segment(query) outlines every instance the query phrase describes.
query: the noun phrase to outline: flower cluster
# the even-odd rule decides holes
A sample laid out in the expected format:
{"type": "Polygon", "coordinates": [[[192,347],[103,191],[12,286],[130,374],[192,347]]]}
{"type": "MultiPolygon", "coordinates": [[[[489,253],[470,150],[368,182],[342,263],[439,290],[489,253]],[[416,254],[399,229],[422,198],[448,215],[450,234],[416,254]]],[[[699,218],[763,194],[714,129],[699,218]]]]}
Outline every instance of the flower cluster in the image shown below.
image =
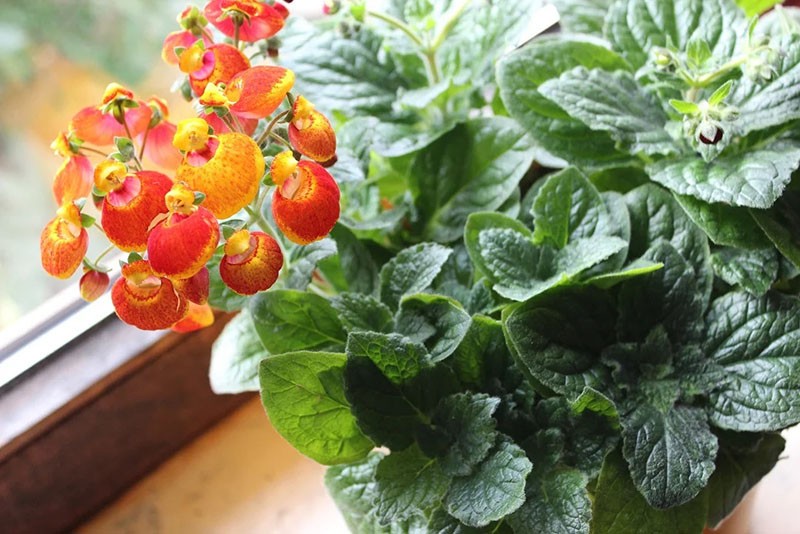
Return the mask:
{"type": "Polygon", "coordinates": [[[58,210],[44,229],[40,241],[42,265],[51,276],[67,279],[82,266],[81,294],[87,301],[100,297],[110,284],[109,270],[100,262],[113,249],[130,253],[110,293],[119,318],[139,328],[189,331],[213,323],[213,314],[208,303],[210,273],[207,264],[214,254],[221,255],[218,274],[232,291],[246,296],[269,289],[276,281],[284,264],[284,239],[302,246],[324,238],[339,218],[339,187],[326,169],[336,162],[336,138],[330,121],[302,96],[293,96],[294,72],[273,64],[252,65],[246,48],[257,45],[267,63],[276,55],[276,34],[283,28],[289,12],[285,6],[250,0],[210,0],[203,9],[188,7],[177,18],[182,29],[166,36],[161,57],[184,73],[183,95],[193,102],[198,116],[173,124],[165,100],[155,97],[141,101],[128,89],[112,82],[99,102],[75,113],[66,132],[60,133],[51,147],[65,160],[51,186],[58,210]],[[94,261],[86,257],[91,229],[97,229],[111,245],[94,261]],[[270,195],[275,229],[261,211],[270,195]],[[277,153],[269,166],[264,153],[277,153]],[[96,208],[97,218],[87,213],[96,208]]]}

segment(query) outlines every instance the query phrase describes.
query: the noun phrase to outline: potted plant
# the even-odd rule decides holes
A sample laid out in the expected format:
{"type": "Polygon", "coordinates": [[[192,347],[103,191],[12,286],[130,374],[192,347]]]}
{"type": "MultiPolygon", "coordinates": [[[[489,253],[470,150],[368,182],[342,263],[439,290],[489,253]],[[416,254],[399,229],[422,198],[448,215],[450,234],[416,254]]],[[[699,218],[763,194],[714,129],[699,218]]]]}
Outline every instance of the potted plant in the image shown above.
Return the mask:
{"type": "MultiPolygon", "coordinates": [[[[143,227],[147,256],[132,255],[113,291],[120,316],[144,327],[203,324],[202,313],[185,318],[192,300],[239,312],[214,345],[210,377],[217,393],[259,390],[271,423],[298,451],[330,467],[325,481],[353,532],[699,532],[720,522],[776,463],[784,445],[778,431],[800,422],[800,341],[794,173],[800,163],[798,140],[800,29],[789,9],[757,17],[762,7],[725,0],[560,2],[563,32],[517,48],[536,2],[394,0],[382,12],[363,2],[331,3],[332,16],[318,25],[283,21],[281,7],[240,0],[183,12],[184,33],[171,37],[165,52],[188,74],[186,95],[198,100],[209,120],[179,125],[175,138],[183,186],[159,185],[168,198],[143,227]],[[280,67],[254,73],[243,65],[227,79],[201,83],[240,57],[211,38],[208,20],[224,33],[235,51],[267,20],[280,30],[280,42],[262,32],[252,50],[266,57],[280,46],[280,67]],[[247,137],[264,154],[226,159],[221,167],[237,170],[222,191],[208,177],[219,151],[252,149],[247,137]],[[239,132],[235,146],[220,131],[239,132]],[[191,235],[197,249],[176,244],[191,235]]],[[[93,173],[104,206],[130,205],[127,171],[142,159],[130,132],[116,139],[117,153],[93,173]]],[[[81,238],[77,206],[70,198],[43,238],[43,260],[63,259],[81,238]]],[[[126,128],[137,101],[117,88],[99,111],[126,128]]],[[[65,135],[65,155],[81,158],[84,136],[65,135]]],[[[143,133],[159,124],[154,107],[143,133]]]]}

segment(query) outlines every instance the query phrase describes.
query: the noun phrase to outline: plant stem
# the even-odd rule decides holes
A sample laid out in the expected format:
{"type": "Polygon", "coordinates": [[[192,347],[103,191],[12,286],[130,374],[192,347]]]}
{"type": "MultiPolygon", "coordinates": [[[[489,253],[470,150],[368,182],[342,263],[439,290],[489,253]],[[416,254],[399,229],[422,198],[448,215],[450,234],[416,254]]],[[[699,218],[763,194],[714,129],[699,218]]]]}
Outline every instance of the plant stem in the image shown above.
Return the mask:
{"type": "Polygon", "coordinates": [[[288,255],[281,238],[280,234],[275,229],[260,213],[261,207],[259,205],[256,211],[251,206],[246,206],[245,209],[253,221],[266,233],[275,239],[280,249],[284,259],[284,264],[288,271],[289,262],[288,255]]]}
{"type": "Polygon", "coordinates": [[[82,151],[87,151],[93,153],[98,154],[107,158],[109,154],[95,148],[85,146],[81,146],[80,149],[82,151]]]}
{"type": "Polygon", "coordinates": [[[127,123],[127,119],[123,113],[123,121],[122,123],[124,127],[127,136],[134,145],[133,158],[138,170],[143,170],[143,167],[139,158],[136,154],[135,149],[135,142],[127,123]]]}
{"type": "Polygon", "coordinates": [[[240,28],[242,21],[240,16],[234,16],[233,19],[234,27],[233,46],[239,50],[240,38],[240,28]]]}
{"type": "Polygon", "coordinates": [[[429,48],[429,52],[435,53],[442,44],[463,13],[466,8],[473,0],[462,0],[461,4],[453,11],[451,17],[446,21],[441,30],[436,36],[429,48]]]}
{"type": "Polygon", "coordinates": [[[275,126],[278,122],[289,114],[292,110],[287,110],[275,116],[255,142],[260,146],[269,138],[275,126]]]}
{"type": "Polygon", "coordinates": [[[99,266],[100,261],[109,253],[116,248],[114,245],[111,245],[105,249],[94,261],[95,266],[99,266]]]}
{"type": "Polygon", "coordinates": [[[386,14],[368,9],[367,8],[366,14],[383,21],[392,26],[400,30],[404,33],[418,46],[423,50],[427,48],[426,44],[423,41],[412,28],[402,21],[396,18],[386,14]]]}
{"type": "Polygon", "coordinates": [[[146,144],[147,144],[149,134],[151,130],[151,128],[148,124],[148,128],[145,132],[139,152],[139,160],[142,160],[146,144]]]}
{"type": "Polygon", "coordinates": [[[698,77],[693,85],[699,88],[705,87],[734,69],[740,66],[748,60],[750,54],[748,53],[732,59],[718,68],[718,69],[705,75],[698,77]]]}

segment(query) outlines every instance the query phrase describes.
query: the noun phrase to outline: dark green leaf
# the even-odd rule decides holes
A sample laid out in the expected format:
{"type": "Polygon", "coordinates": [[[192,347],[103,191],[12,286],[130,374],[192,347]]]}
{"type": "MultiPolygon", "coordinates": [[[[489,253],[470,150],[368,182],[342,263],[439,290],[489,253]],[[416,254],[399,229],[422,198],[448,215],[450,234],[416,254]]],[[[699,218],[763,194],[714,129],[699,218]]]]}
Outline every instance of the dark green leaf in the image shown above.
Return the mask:
{"type": "Polygon", "coordinates": [[[712,265],[717,275],[730,285],[738,285],[747,291],[757,296],[765,294],[770,288],[777,278],[779,265],[779,257],[776,251],[772,248],[752,250],[745,250],[734,248],[723,248],[714,253],[712,257],[712,265]]]}
{"type": "Polygon", "coordinates": [[[402,298],[396,320],[396,331],[407,336],[415,342],[424,344],[430,353],[431,361],[438,362],[450,356],[464,337],[470,324],[470,317],[457,302],[445,296],[418,294],[402,298]]]}
{"type": "Polygon", "coordinates": [[[483,315],[477,315],[472,318],[471,323],[464,338],[447,362],[453,368],[460,381],[464,384],[478,389],[491,377],[500,375],[510,362],[510,355],[506,345],[501,323],[483,315]]]}
{"type": "Polygon", "coordinates": [[[341,267],[350,290],[357,293],[374,294],[378,286],[378,269],[366,246],[346,227],[338,223],[331,232],[331,236],[336,241],[341,267]]]}
{"type": "Polygon", "coordinates": [[[603,28],[603,20],[612,3],[612,0],[556,0],[552,3],[557,7],[560,17],[559,23],[563,31],[570,33],[584,33],[602,36],[603,28]]]}
{"type": "Polygon", "coordinates": [[[724,432],[720,436],[720,449],[716,463],[716,468],[709,481],[708,488],[708,498],[709,504],[708,525],[714,527],[731,513],[750,489],[775,466],[786,442],[779,434],[736,434],[724,432]]]}
{"type": "Polygon", "coordinates": [[[650,507],[634,485],[625,462],[617,451],[607,455],[594,492],[595,496],[592,509],[592,534],[614,533],[619,534],[636,534],[645,532],[649,534],[698,534],[702,532],[706,522],[707,501],[704,495],[700,495],[689,503],[666,510],[661,510],[650,507]]]}
{"type": "Polygon", "coordinates": [[[667,116],[651,96],[640,89],[632,74],[624,71],[609,72],[601,69],[588,70],[580,66],[563,73],[560,77],[552,79],[539,86],[539,92],[562,108],[572,117],[581,121],[593,130],[607,132],[614,140],[623,144],[630,153],[635,154],[642,152],[649,155],[677,153],[678,147],[665,129],[667,116]]]}
{"type": "Polygon", "coordinates": [[[254,326],[251,314],[248,310],[243,310],[228,323],[212,345],[209,373],[211,389],[217,394],[233,394],[248,391],[257,391],[259,386],[258,371],[260,362],[269,355],[259,338],[254,326]]]}
{"type": "Polygon", "coordinates": [[[325,298],[314,294],[291,290],[273,290],[256,295],[252,300],[250,307],[256,330],[267,350],[273,354],[302,350],[343,347],[345,340],[345,333],[336,312],[325,298]]]}
{"type": "Polygon", "coordinates": [[[533,476],[529,477],[526,502],[508,519],[515,532],[541,532],[551,534],[588,534],[591,520],[591,501],[586,487],[587,483],[585,475],[575,469],[560,469],[549,472],[540,478],[533,476]]]}
{"type": "Polygon", "coordinates": [[[580,414],[587,410],[605,417],[615,429],[619,427],[619,413],[617,408],[613,401],[598,391],[590,387],[585,387],[581,393],[571,404],[571,408],[576,414],[580,414]]]}
{"type": "Polygon", "coordinates": [[[322,260],[337,253],[336,243],[332,240],[327,238],[302,247],[297,247],[294,251],[288,278],[286,279],[285,286],[288,289],[292,289],[305,290],[311,281],[313,271],[317,268],[317,264],[322,260]]]}
{"type": "Polygon", "coordinates": [[[353,332],[348,336],[346,352],[349,358],[368,358],[376,365],[386,378],[395,384],[402,384],[417,376],[423,367],[427,365],[429,361],[428,354],[424,346],[400,334],[383,334],[372,332],[353,332]]]}
{"type": "Polygon", "coordinates": [[[533,466],[521,448],[506,439],[500,439],[497,445],[486,459],[478,465],[475,471],[470,476],[454,478],[444,501],[445,507],[450,514],[468,526],[481,527],[507,516],[519,508],[525,501],[525,481],[533,466]]]}
{"type": "Polygon", "coordinates": [[[315,352],[294,352],[271,357],[262,362],[259,372],[263,403],[274,428],[300,452],[323,464],[334,464],[351,462],[364,457],[375,445],[361,433],[344,397],[342,373],[346,358],[343,354],[315,352]]]}
{"type": "Polygon", "coordinates": [[[798,218],[798,206],[800,206],[800,195],[794,191],[788,191],[778,201],[773,209],[768,211],[758,210],[750,210],[751,215],[761,229],[780,252],[796,266],[800,266],[800,218],[798,218]]]}
{"type": "Polygon", "coordinates": [[[339,315],[346,332],[361,331],[385,332],[390,330],[393,324],[392,312],[387,306],[371,296],[358,293],[350,293],[344,292],[331,299],[330,304],[339,315]]]}
{"type": "Polygon", "coordinates": [[[542,38],[503,58],[498,65],[497,75],[503,101],[512,117],[525,127],[543,148],[554,155],[579,166],[600,167],[626,161],[629,157],[615,148],[614,140],[605,132],[594,131],[578,120],[571,117],[563,110],[538,92],[539,85],[577,66],[610,70],[628,70],[629,66],[621,57],[600,45],[583,41],[558,38],[542,38]]]}
{"type": "Polygon", "coordinates": [[[740,431],[769,431],[778,430],[800,422],[800,300],[771,293],[759,299],[743,292],[728,293],[714,302],[706,317],[707,331],[704,347],[705,353],[728,372],[728,379],[711,394],[709,416],[717,427],[740,431]]]}
{"type": "Polygon", "coordinates": [[[713,242],[718,245],[744,248],[748,249],[761,248],[769,245],[769,241],[747,209],[719,203],[708,203],[691,196],[679,195],[674,195],[681,206],[695,224],[700,227],[713,242]]]}
{"type": "Polygon", "coordinates": [[[585,283],[590,284],[605,289],[612,287],[624,281],[656,271],[662,268],[664,264],[657,262],[653,262],[645,259],[639,258],[621,269],[620,270],[593,276],[585,280],[585,283]]]}
{"type": "Polygon", "coordinates": [[[433,417],[433,423],[443,429],[451,440],[451,444],[447,451],[439,460],[442,469],[448,476],[468,476],[477,464],[484,460],[495,442],[497,435],[495,428],[496,422],[492,416],[499,404],[500,399],[483,394],[459,393],[442,400],[433,417]]]}
{"type": "Polygon", "coordinates": [[[449,477],[445,475],[437,460],[426,457],[415,445],[405,450],[395,452],[383,458],[378,465],[375,478],[375,514],[381,524],[388,525],[411,516],[424,514],[440,503],[446,492],[449,484],[449,477]]]}
{"type": "Polygon", "coordinates": [[[665,413],[647,404],[640,404],[632,413],[622,418],[623,454],[628,464],[633,483],[651,506],[662,509],[675,507],[689,502],[702,491],[714,469],[714,461],[718,448],[717,439],[710,431],[705,414],[701,409],[678,406],[674,407],[665,413]]]}
{"type": "Polygon", "coordinates": [[[467,216],[474,211],[498,209],[513,192],[533,161],[533,153],[524,131],[511,119],[499,117],[474,119],[454,129],[420,154],[411,169],[410,188],[414,197],[420,220],[424,227],[421,232],[423,238],[441,242],[448,242],[461,238],[467,216]]]}
{"type": "Polygon", "coordinates": [[[358,527],[362,522],[371,509],[375,496],[375,474],[378,464],[384,455],[378,452],[373,452],[361,461],[349,464],[330,467],[325,474],[325,486],[333,498],[351,530],[358,532],[358,527]]]}
{"type": "Polygon", "coordinates": [[[449,248],[433,243],[423,243],[406,249],[400,252],[380,270],[380,290],[381,300],[392,308],[396,309],[402,296],[424,291],[433,281],[452,252],[449,248]]]}
{"type": "Polygon", "coordinates": [[[726,204],[763,209],[769,208],[780,197],[791,178],[792,173],[800,163],[800,146],[793,143],[780,141],[759,149],[737,154],[719,156],[711,162],[706,162],[696,154],[676,159],[665,159],[647,166],[647,170],[653,180],[665,186],[680,195],[691,195],[705,202],[726,204]]]}

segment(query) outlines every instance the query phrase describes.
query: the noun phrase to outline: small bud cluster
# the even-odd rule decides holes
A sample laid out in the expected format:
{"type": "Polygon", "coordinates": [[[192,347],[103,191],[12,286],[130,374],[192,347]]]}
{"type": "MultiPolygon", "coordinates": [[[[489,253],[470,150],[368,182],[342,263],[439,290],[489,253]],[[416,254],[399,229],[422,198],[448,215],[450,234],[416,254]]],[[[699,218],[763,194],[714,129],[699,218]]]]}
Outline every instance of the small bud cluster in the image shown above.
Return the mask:
{"type": "Polygon", "coordinates": [[[42,267],[53,276],[67,279],[82,265],[84,273],[79,282],[81,296],[90,302],[103,294],[110,284],[109,270],[100,261],[115,248],[129,254],[110,296],[120,319],[139,328],[190,331],[213,323],[213,314],[208,303],[210,276],[207,264],[216,253],[220,254],[219,275],[232,291],[248,296],[272,287],[284,268],[283,239],[303,246],[327,236],[339,218],[339,187],[326,169],[336,162],[336,138],[330,121],[303,96],[293,96],[294,72],[272,64],[250,65],[257,49],[267,62],[277,54],[278,34],[290,12],[284,5],[253,0],[211,0],[201,9],[189,6],[177,17],[181,29],[166,36],[161,57],[184,73],[183,92],[198,110],[198,116],[173,124],[165,100],[155,97],[140,101],[131,90],[112,82],[98,102],[79,111],[51,146],[64,161],[51,186],[58,210],[40,236],[42,267]],[[97,229],[112,245],[94,261],[87,258],[89,229],[97,229]],[[268,169],[263,152],[271,142],[285,147],[268,169]],[[262,205],[271,192],[275,230],[262,216],[262,205]]]}

